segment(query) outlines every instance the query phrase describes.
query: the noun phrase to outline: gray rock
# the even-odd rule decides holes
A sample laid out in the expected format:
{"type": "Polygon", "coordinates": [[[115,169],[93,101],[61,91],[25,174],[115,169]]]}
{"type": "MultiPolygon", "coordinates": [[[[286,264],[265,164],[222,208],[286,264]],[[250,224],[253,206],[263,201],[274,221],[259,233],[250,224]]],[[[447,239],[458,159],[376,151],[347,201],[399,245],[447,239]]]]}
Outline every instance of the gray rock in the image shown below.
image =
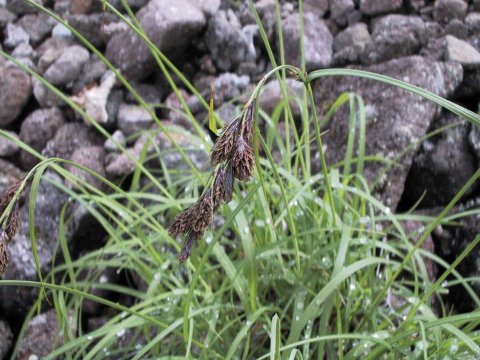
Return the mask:
{"type": "MultiPolygon", "coordinates": [[[[27,3],[26,1],[22,0],[7,0],[7,4],[6,5],[8,10],[16,14],[17,15],[21,15],[34,12],[37,11],[36,8],[27,3]]],[[[38,4],[43,5],[43,1],[41,0],[34,0],[34,2],[38,4]]]]}
{"type": "Polygon", "coordinates": [[[0,29],[2,29],[9,23],[11,23],[15,21],[17,17],[16,15],[5,8],[0,6],[0,29]]]}
{"type": "Polygon", "coordinates": [[[334,52],[334,62],[342,65],[347,63],[358,62],[363,54],[367,45],[370,41],[370,35],[366,23],[358,23],[348,27],[344,30],[336,35],[333,46],[334,52]]]}
{"type": "MultiPolygon", "coordinates": [[[[147,104],[160,104],[162,96],[157,86],[145,83],[139,83],[133,82],[131,84],[141,97],[147,104]]],[[[126,95],[126,101],[132,103],[138,103],[137,99],[133,95],[130,91],[126,95]]]]}
{"type": "MultiPolygon", "coordinates": [[[[429,132],[456,122],[461,122],[459,126],[451,128],[424,142],[415,155],[413,161],[410,172],[405,184],[405,199],[408,204],[413,204],[425,193],[419,207],[433,207],[446,205],[457,193],[474,173],[478,169],[477,162],[471,151],[468,140],[470,125],[459,117],[444,110],[441,116],[432,123],[429,132]]],[[[475,190],[478,184],[467,192],[467,196],[475,190]]]]}
{"type": "MultiPolygon", "coordinates": [[[[36,195],[35,222],[40,270],[43,274],[47,274],[51,269],[55,250],[58,245],[59,227],[59,217],[63,206],[68,200],[68,195],[57,188],[53,183],[62,183],[62,179],[57,174],[49,172],[44,174],[36,195]]],[[[18,230],[14,240],[9,244],[10,260],[2,279],[8,280],[38,280],[36,267],[32,251],[29,224],[29,208],[28,203],[20,208],[18,230]]],[[[2,301],[0,306],[4,313],[19,316],[26,314],[36,300],[39,293],[38,288],[18,287],[0,287],[0,294],[2,301]]]]}
{"type": "Polygon", "coordinates": [[[30,38],[28,34],[21,26],[12,24],[13,23],[8,23],[4,31],[4,38],[5,36],[4,44],[6,47],[13,48],[17,46],[22,43],[28,43],[30,38]]]}
{"type": "Polygon", "coordinates": [[[468,29],[465,23],[457,19],[454,19],[449,22],[445,28],[444,33],[450,35],[454,36],[457,38],[462,39],[466,39],[468,36],[468,29]]]}
{"type": "Polygon", "coordinates": [[[8,323],[4,320],[0,320],[0,359],[5,359],[13,343],[13,334],[8,323]]]}
{"type": "Polygon", "coordinates": [[[480,31],[480,13],[478,12],[474,12],[468,14],[465,19],[465,23],[467,27],[468,34],[471,36],[472,35],[478,34],[480,31]]]}
{"type": "MultiPolygon", "coordinates": [[[[105,162],[105,152],[102,146],[91,146],[87,147],[82,147],[75,150],[71,157],[71,161],[94,171],[100,176],[105,177],[104,160],[105,162]]],[[[100,190],[106,190],[106,185],[101,181],[91,174],[72,165],[68,164],[65,166],[70,172],[78,178],[80,182],[85,182],[100,190]]],[[[75,185],[67,181],[67,185],[72,188],[75,188],[75,185]]]]}
{"type": "Polygon", "coordinates": [[[153,122],[153,118],[146,109],[140,106],[136,105],[121,104],[118,111],[117,117],[117,121],[119,129],[128,137],[129,137],[143,130],[147,130],[153,122]]]}
{"type": "Polygon", "coordinates": [[[360,11],[365,14],[371,16],[386,13],[394,12],[401,9],[403,4],[403,0],[360,0],[360,11]]]}
{"type": "Polygon", "coordinates": [[[371,34],[371,41],[367,46],[363,60],[364,63],[368,64],[380,62],[400,57],[414,54],[418,52],[422,46],[426,44],[427,38],[425,25],[421,18],[414,16],[397,15],[395,14],[382,17],[373,23],[373,30],[371,34]]]}
{"type": "MultiPolygon", "coordinates": [[[[3,136],[0,136],[0,156],[3,157],[9,157],[14,155],[19,151],[20,147],[15,143],[11,140],[3,136]]],[[[11,131],[6,131],[10,136],[16,139],[18,139],[18,135],[15,133],[11,131]]]]}
{"type": "Polygon", "coordinates": [[[303,3],[305,13],[306,12],[311,12],[315,13],[318,17],[323,17],[326,12],[328,11],[329,7],[329,0],[305,0],[303,3]]]}
{"type": "Polygon", "coordinates": [[[471,125],[471,129],[468,138],[470,146],[478,162],[480,163],[480,127],[471,125]]]}
{"type": "Polygon", "coordinates": [[[26,73],[18,68],[14,67],[4,67],[0,66],[0,126],[4,126],[13,122],[20,113],[32,94],[32,86],[30,76],[26,73]]]}
{"type": "Polygon", "coordinates": [[[84,65],[89,59],[89,52],[84,48],[78,45],[74,45],[63,50],[59,58],[54,61],[47,69],[43,75],[45,79],[54,85],[65,85],[77,79],[81,72],[84,65]]]}
{"type": "Polygon", "coordinates": [[[12,51],[11,56],[17,59],[26,59],[33,60],[36,54],[34,50],[30,45],[29,43],[21,43],[12,51]]]}
{"type": "MultiPolygon", "coordinates": [[[[152,0],[136,14],[141,26],[150,40],[168,57],[178,56],[190,42],[193,37],[203,28],[206,22],[204,14],[196,7],[186,0],[178,0],[173,3],[169,0],[152,0]]],[[[126,33],[114,35],[107,45],[106,57],[126,75],[133,80],[145,78],[153,68],[155,63],[148,46],[130,30],[126,33]]]]}
{"type": "Polygon", "coordinates": [[[104,147],[105,151],[110,152],[115,152],[120,150],[117,145],[116,143],[124,147],[126,146],[126,140],[125,136],[120,130],[116,130],[112,135],[112,139],[107,139],[104,144],[104,147]]]}
{"type": "Polygon", "coordinates": [[[51,107],[64,105],[64,101],[52,91],[44,85],[41,81],[36,78],[32,78],[33,89],[33,93],[35,98],[41,107],[51,107]]]}
{"type": "Polygon", "coordinates": [[[474,10],[476,11],[480,11],[480,0],[473,0],[472,3],[473,3],[472,5],[474,10]]]}
{"type": "Polygon", "coordinates": [[[89,15],[80,14],[70,15],[68,18],[68,23],[88,40],[97,48],[104,46],[109,36],[102,30],[102,26],[108,26],[108,24],[112,23],[118,20],[113,14],[107,13],[104,14],[100,13],[94,14],[87,14],[89,15]]]}
{"type": "MultiPolygon", "coordinates": [[[[215,78],[214,83],[214,96],[215,104],[218,106],[222,105],[225,102],[241,95],[246,91],[250,83],[250,79],[247,75],[239,76],[233,73],[224,73],[215,78]]],[[[204,91],[202,92],[205,96],[209,97],[210,88],[208,92],[204,91]]]]}
{"type": "MultiPolygon", "coordinates": [[[[135,167],[135,163],[132,159],[138,160],[147,143],[150,144],[147,151],[149,155],[154,154],[159,149],[166,168],[173,171],[190,169],[179,153],[170,142],[163,132],[158,132],[158,128],[154,133],[146,134],[139,137],[132,148],[128,149],[128,155],[124,153],[113,154],[107,159],[106,172],[111,177],[116,177],[126,175],[132,172],[135,167]]],[[[169,129],[170,135],[179,146],[183,149],[190,160],[197,169],[204,169],[208,168],[208,155],[204,148],[204,145],[200,143],[198,139],[194,137],[184,129],[170,124],[164,121],[164,125],[169,129]]],[[[157,159],[150,166],[160,168],[161,166],[157,159]]]]}
{"type": "Polygon", "coordinates": [[[433,10],[433,14],[434,20],[443,25],[447,24],[454,19],[458,19],[463,21],[466,15],[467,11],[467,3],[463,0],[436,0],[434,6],[433,10]]]}
{"type": "Polygon", "coordinates": [[[64,25],[60,23],[58,23],[53,27],[52,32],[52,37],[55,38],[68,40],[72,40],[73,38],[73,34],[69,28],[68,28],[64,25]]]}
{"type": "Polygon", "coordinates": [[[49,38],[43,42],[40,46],[36,48],[37,56],[39,58],[37,66],[37,71],[42,75],[48,68],[51,65],[62,55],[64,49],[69,46],[69,42],[63,39],[49,38]]]}
{"type": "Polygon", "coordinates": [[[106,72],[107,71],[107,67],[105,63],[95,55],[91,55],[90,58],[84,66],[80,74],[74,83],[72,89],[72,93],[76,94],[80,93],[86,87],[95,83],[97,83],[106,72]]]}
{"type": "Polygon", "coordinates": [[[53,139],[48,142],[43,151],[42,154],[48,157],[59,157],[65,159],[69,159],[75,150],[82,147],[93,146],[100,146],[103,144],[103,140],[101,136],[97,134],[94,130],[81,123],[66,123],[59,128],[53,139]]]}
{"type": "MultiPolygon", "coordinates": [[[[262,90],[259,101],[260,106],[263,110],[269,114],[272,114],[274,110],[283,99],[282,93],[279,85],[277,80],[272,80],[265,85],[262,90]]],[[[303,84],[295,80],[291,79],[287,79],[286,82],[287,93],[289,98],[289,103],[294,117],[299,118],[301,110],[298,105],[298,100],[302,98],[303,94],[303,84]]]]}
{"type": "Polygon", "coordinates": [[[348,14],[355,10],[355,5],[353,0],[336,0],[330,2],[330,9],[331,17],[337,24],[341,26],[345,26],[348,22],[348,14]]]}
{"type": "MultiPolygon", "coordinates": [[[[64,124],[64,118],[62,113],[56,106],[51,108],[41,109],[36,110],[26,117],[21,126],[20,135],[20,139],[35,150],[40,153],[46,145],[49,140],[53,138],[58,129],[64,124]]],[[[20,161],[24,169],[30,169],[39,162],[38,158],[23,149],[20,155],[20,161]]]]}
{"type": "Polygon", "coordinates": [[[20,178],[24,176],[24,172],[11,163],[3,159],[0,159],[0,193],[2,193],[11,185],[20,178]]]}
{"type": "MultiPolygon", "coordinates": [[[[331,64],[333,52],[333,37],[328,28],[323,20],[318,20],[314,14],[307,12],[304,16],[304,38],[305,60],[306,66],[308,70],[323,68],[327,67],[331,64]]],[[[285,19],[283,23],[285,58],[286,63],[291,65],[300,66],[300,18],[299,14],[292,14],[285,19]]]]}
{"type": "Polygon", "coordinates": [[[240,63],[251,60],[255,60],[256,55],[252,36],[242,30],[239,22],[232,10],[227,12],[222,10],[217,12],[210,18],[205,35],[205,43],[217,68],[223,71],[227,71],[236,69],[240,63]]]}
{"type": "MultiPolygon", "coordinates": [[[[33,317],[28,324],[23,338],[18,349],[18,358],[24,360],[40,359],[46,356],[64,343],[64,337],[62,329],[58,323],[65,323],[65,320],[58,319],[54,308],[46,312],[33,317]]],[[[75,334],[77,325],[74,322],[72,317],[66,321],[70,325],[70,331],[75,334]]]]}
{"type": "MultiPolygon", "coordinates": [[[[315,87],[317,104],[330,104],[343,92],[354,92],[362,96],[365,104],[366,118],[366,155],[373,155],[393,160],[406,148],[424,136],[431,122],[439,111],[433,103],[400,89],[373,81],[359,78],[348,77],[340,78],[336,77],[319,80],[315,87]]],[[[462,66],[454,63],[438,63],[416,56],[399,59],[361,69],[401,79],[445,97],[451,95],[462,79],[462,66]]],[[[404,185],[413,157],[413,153],[408,153],[398,161],[398,166],[394,167],[379,179],[374,193],[388,206],[395,210],[403,192],[404,185]]],[[[338,110],[328,125],[329,132],[323,136],[327,160],[329,164],[341,161],[345,155],[348,132],[348,106],[338,110]]],[[[386,168],[385,164],[377,162],[366,162],[364,175],[369,183],[373,184],[386,168]]],[[[318,159],[314,159],[313,165],[318,164],[318,159]]],[[[322,113],[327,109],[320,109],[322,113]]]]}
{"type": "Polygon", "coordinates": [[[49,15],[42,13],[37,14],[29,14],[24,16],[18,20],[17,24],[22,27],[29,36],[31,44],[35,46],[42,42],[51,32],[56,22],[49,15]]]}
{"type": "Polygon", "coordinates": [[[221,0],[189,0],[190,3],[202,10],[205,16],[209,17],[216,13],[219,9],[221,4],[221,0]]]}
{"type": "Polygon", "coordinates": [[[475,48],[465,41],[456,38],[456,37],[447,34],[446,38],[445,59],[448,61],[454,61],[459,63],[465,66],[476,66],[480,65],[480,54],[475,48]]]}

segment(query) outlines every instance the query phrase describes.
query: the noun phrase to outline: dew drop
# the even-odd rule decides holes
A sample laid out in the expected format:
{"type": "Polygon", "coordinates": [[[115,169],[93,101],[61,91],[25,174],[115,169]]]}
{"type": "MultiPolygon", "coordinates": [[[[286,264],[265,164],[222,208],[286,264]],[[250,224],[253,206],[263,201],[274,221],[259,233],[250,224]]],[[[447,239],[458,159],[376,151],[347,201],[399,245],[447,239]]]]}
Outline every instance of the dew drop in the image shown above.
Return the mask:
{"type": "Polygon", "coordinates": [[[116,333],[117,338],[118,337],[120,337],[124,336],[126,331],[124,330],[126,329],[122,329],[120,330],[116,333]]]}
{"type": "Polygon", "coordinates": [[[213,236],[212,235],[208,235],[205,239],[206,244],[210,244],[213,240],[213,236]]]}
{"type": "Polygon", "coordinates": [[[87,340],[91,341],[93,338],[93,336],[91,335],[87,335],[86,339],[87,337],[87,340]]]}

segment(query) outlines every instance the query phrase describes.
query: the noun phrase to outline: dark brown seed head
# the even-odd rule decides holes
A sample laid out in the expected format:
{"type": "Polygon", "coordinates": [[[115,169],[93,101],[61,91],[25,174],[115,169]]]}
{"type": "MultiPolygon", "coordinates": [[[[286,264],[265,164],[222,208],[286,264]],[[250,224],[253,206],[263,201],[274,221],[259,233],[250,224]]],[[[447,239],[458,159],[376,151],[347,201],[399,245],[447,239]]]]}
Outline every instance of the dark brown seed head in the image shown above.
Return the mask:
{"type": "Polygon", "coordinates": [[[213,187],[213,195],[214,209],[216,210],[222,203],[226,203],[230,202],[232,198],[234,177],[233,176],[233,170],[230,160],[226,165],[220,168],[215,179],[213,187]]]}
{"type": "Polygon", "coordinates": [[[192,231],[191,230],[188,234],[186,239],[183,245],[180,253],[178,257],[179,262],[182,263],[186,261],[189,257],[191,253],[191,249],[195,241],[197,241],[201,236],[201,234],[198,234],[192,231]]]}
{"type": "Polygon", "coordinates": [[[9,255],[7,247],[8,240],[7,239],[7,235],[5,231],[1,228],[0,229],[0,275],[2,275],[5,271],[8,265],[9,261],[9,255]]]}
{"type": "Polygon", "coordinates": [[[192,206],[186,209],[177,215],[172,222],[170,226],[168,231],[169,231],[170,236],[175,237],[179,235],[187,233],[191,226],[191,220],[192,206]]]}
{"type": "Polygon", "coordinates": [[[191,223],[191,229],[196,233],[202,234],[208,228],[212,221],[213,217],[214,205],[213,207],[212,191],[210,188],[197,202],[192,208],[195,208],[191,215],[192,222],[191,223]]]}
{"type": "Polygon", "coordinates": [[[236,178],[242,181],[248,181],[252,174],[254,166],[254,158],[253,151],[251,145],[246,142],[242,136],[237,142],[235,151],[233,157],[232,162],[233,166],[234,174],[236,178]]]}
{"type": "Polygon", "coordinates": [[[17,230],[19,222],[19,208],[18,201],[16,201],[12,211],[8,217],[6,221],[5,231],[7,235],[8,242],[12,241],[15,237],[17,230]]]}
{"type": "Polygon", "coordinates": [[[238,126],[240,122],[240,118],[238,118],[233,121],[225,128],[220,136],[216,141],[212,150],[210,158],[210,163],[212,167],[223,162],[228,159],[231,155],[233,147],[234,147],[237,135],[238,126]]]}
{"type": "Polygon", "coordinates": [[[250,146],[253,146],[253,127],[254,117],[255,107],[255,103],[253,100],[247,107],[245,110],[245,113],[243,126],[244,126],[243,130],[243,134],[246,141],[250,146]]]}
{"type": "Polygon", "coordinates": [[[0,196],[0,215],[7,207],[14,197],[16,193],[19,189],[21,185],[24,180],[23,178],[20,178],[8,187],[0,196]]]}

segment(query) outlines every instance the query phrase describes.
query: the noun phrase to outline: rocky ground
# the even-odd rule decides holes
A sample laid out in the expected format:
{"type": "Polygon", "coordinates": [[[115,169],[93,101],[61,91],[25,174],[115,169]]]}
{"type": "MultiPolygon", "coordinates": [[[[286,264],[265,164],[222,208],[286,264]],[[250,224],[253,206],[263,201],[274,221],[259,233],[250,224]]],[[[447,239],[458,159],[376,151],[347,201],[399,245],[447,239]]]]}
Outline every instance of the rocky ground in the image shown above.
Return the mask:
{"type": "MultiPolygon", "coordinates": [[[[351,66],[391,76],[412,83],[477,111],[480,88],[480,0],[304,0],[305,58],[308,70],[332,67],[351,66]]],[[[364,98],[367,117],[367,153],[393,160],[407,147],[435,129],[459,122],[457,126],[429,139],[401,158],[399,165],[383,177],[374,193],[394,211],[408,209],[427,190],[419,208],[432,215],[450,200],[478,168],[480,159],[480,129],[418,97],[401,90],[363,79],[343,78],[320,80],[314,86],[319,105],[329,103],[344,91],[354,91],[364,98]]],[[[255,20],[245,1],[220,0],[128,0],[150,40],[181,69],[203,95],[208,96],[213,79],[217,107],[249,90],[270,67],[255,20]]],[[[59,88],[114,136],[134,157],[138,157],[146,141],[145,136],[132,141],[132,135],[153,125],[153,118],[117,81],[98,56],[79,42],[67,28],[20,0],[0,0],[0,42],[3,50],[59,88]]],[[[134,164],[110,141],[106,141],[46,86],[7,60],[0,58],[0,127],[46,156],[69,159],[91,168],[112,180],[131,172],[134,164]]],[[[148,48],[140,39],[111,13],[102,16],[101,2],[89,0],[36,0],[66,20],[102,52],[131,82],[146,102],[179,106],[148,48]]],[[[51,267],[58,228],[58,217],[67,196],[46,181],[40,186],[36,209],[41,267],[44,273],[51,267]]],[[[0,359],[9,352],[21,319],[36,298],[37,292],[31,288],[0,287],[0,359]]],[[[19,231],[10,249],[11,262],[3,279],[37,279],[30,246],[27,207],[22,206],[19,231]]],[[[477,216],[464,220],[465,227],[439,229],[432,238],[431,248],[439,255],[451,261],[480,231],[477,216]]],[[[0,136],[0,190],[34,166],[38,160],[5,138],[0,136]]],[[[55,331],[55,314],[50,311],[34,318],[29,325],[26,338],[20,347],[21,358],[48,353],[56,339],[44,338],[46,332],[55,331]],[[32,349],[32,343],[45,343],[45,349],[32,349]]],[[[283,1],[282,14],[286,62],[299,66],[300,19],[296,2],[283,1]]],[[[341,110],[333,119],[325,139],[328,161],[339,161],[344,154],[347,125],[346,110],[341,110]]],[[[92,223],[88,234],[80,224],[91,221],[79,209],[68,231],[78,254],[88,248],[89,240],[97,227],[92,223]]],[[[255,3],[270,40],[276,45],[275,1],[261,0],[255,3]]],[[[273,109],[280,97],[277,83],[269,83],[261,101],[264,109],[273,109]]],[[[480,201],[478,186],[474,186],[457,209],[476,209],[480,201]]],[[[157,110],[164,123],[188,126],[174,111],[157,110]]],[[[205,114],[198,100],[183,89],[191,112],[200,118],[205,114]]],[[[462,267],[464,276],[478,275],[478,264],[472,256],[462,267]]],[[[383,169],[377,162],[366,166],[366,177],[371,183],[383,169]]],[[[155,138],[162,150],[170,145],[161,135],[155,138]]],[[[192,153],[195,164],[202,165],[207,157],[192,153]]],[[[220,110],[228,118],[233,110],[228,104],[220,110]]],[[[298,84],[291,82],[291,93],[298,91],[298,84]]],[[[179,138],[181,145],[189,146],[188,139],[179,138]]],[[[86,178],[95,186],[102,186],[93,178],[86,178]]],[[[173,155],[170,160],[173,167],[179,159],[173,155]]],[[[47,177],[59,180],[57,175],[48,173],[47,177]]],[[[92,305],[91,311],[94,316],[99,310],[92,305]]],[[[120,0],[112,1],[120,9],[120,0]]]]}

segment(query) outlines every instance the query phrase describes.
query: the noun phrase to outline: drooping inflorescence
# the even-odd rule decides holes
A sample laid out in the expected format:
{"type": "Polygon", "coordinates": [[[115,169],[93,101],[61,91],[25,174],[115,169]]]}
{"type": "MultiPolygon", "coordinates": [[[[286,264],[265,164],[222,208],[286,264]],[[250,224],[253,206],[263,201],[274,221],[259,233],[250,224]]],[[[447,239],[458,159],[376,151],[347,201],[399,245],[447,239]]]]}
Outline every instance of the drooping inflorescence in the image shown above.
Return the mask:
{"type": "MultiPolygon", "coordinates": [[[[9,262],[9,255],[7,247],[14,238],[16,234],[19,222],[19,200],[17,198],[10,213],[8,215],[0,227],[0,275],[4,273],[9,262]]],[[[0,197],[0,215],[4,212],[19,190],[24,180],[22,177],[6,189],[0,197]]]]}
{"type": "Polygon", "coordinates": [[[169,234],[173,237],[180,235],[186,236],[182,249],[178,258],[181,263],[187,260],[190,255],[193,244],[200,239],[205,231],[212,223],[213,215],[222,204],[230,202],[233,194],[233,187],[235,178],[241,181],[248,181],[253,173],[255,161],[253,150],[253,136],[254,108],[255,102],[252,98],[247,104],[240,115],[224,128],[214,145],[210,155],[210,163],[214,170],[213,180],[196,203],[183,211],[176,216],[169,227],[169,234]]]}

